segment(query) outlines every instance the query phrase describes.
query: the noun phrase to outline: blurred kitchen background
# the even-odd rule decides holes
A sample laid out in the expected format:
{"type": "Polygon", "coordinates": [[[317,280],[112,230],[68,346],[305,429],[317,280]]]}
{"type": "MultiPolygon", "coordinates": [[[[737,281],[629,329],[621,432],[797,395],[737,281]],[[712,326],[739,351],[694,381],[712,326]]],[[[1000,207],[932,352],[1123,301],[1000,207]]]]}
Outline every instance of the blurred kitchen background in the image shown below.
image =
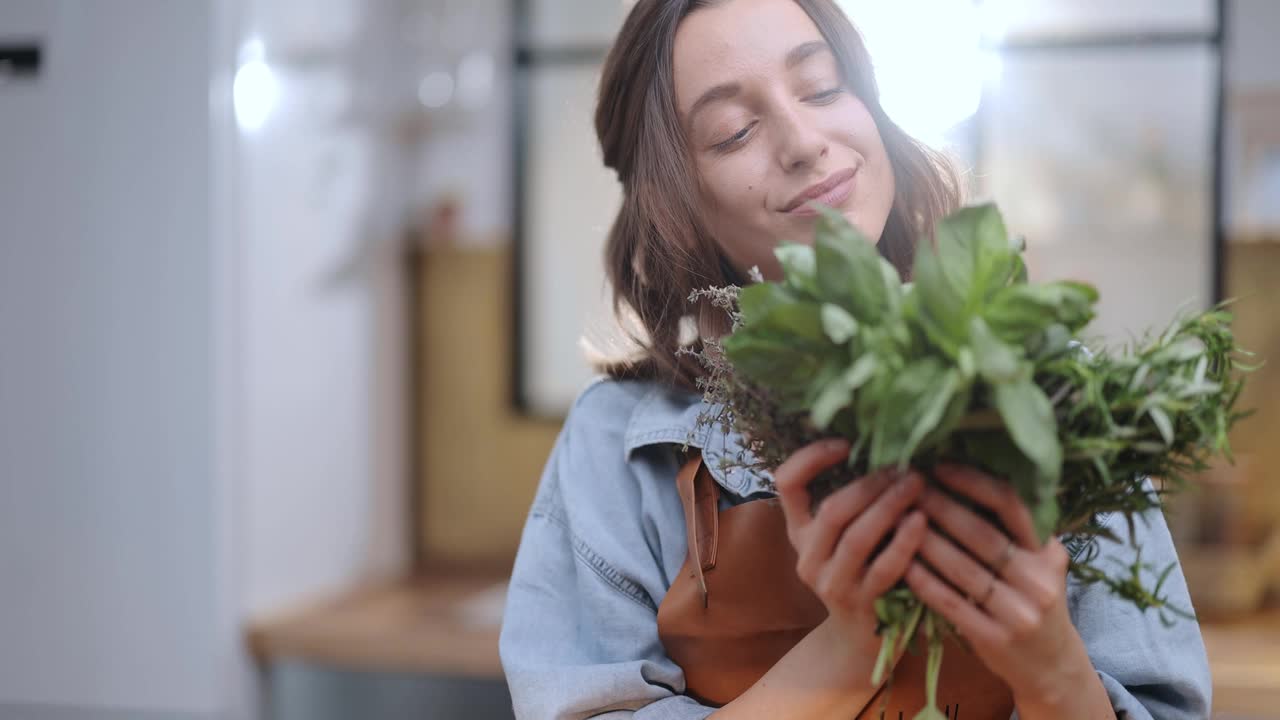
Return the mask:
{"type": "MultiPolygon", "coordinates": [[[[617,202],[617,181],[600,166],[589,116],[599,64],[629,3],[619,0],[0,0],[0,720],[511,718],[495,647],[506,576],[543,462],[568,404],[590,376],[582,352],[617,349],[605,307],[599,248],[617,202]]],[[[1280,313],[1280,2],[1269,0],[850,0],[843,3],[869,40],[890,115],[961,162],[974,199],[995,198],[1027,241],[1034,276],[1088,279],[1103,290],[1098,337],[1116,343],[1169,320],[1174,310],[1236,296],[1238,340],[1272,362],[1251,378],[1245,403],[1259,412],[1235,434],[1236,464],[1215,469],[1169,512],[1215,668],[1217,718],[1280,718],[1280,313]]]]}

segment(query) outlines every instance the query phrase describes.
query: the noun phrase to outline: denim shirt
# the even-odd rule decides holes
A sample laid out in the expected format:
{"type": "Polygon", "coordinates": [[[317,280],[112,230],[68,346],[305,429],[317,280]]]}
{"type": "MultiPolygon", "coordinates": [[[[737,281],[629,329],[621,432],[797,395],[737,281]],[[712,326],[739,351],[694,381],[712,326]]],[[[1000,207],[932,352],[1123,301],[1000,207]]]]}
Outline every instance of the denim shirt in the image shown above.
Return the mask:
{"type": "MultiPolygon", "coordinates": [[[[719,460],[741,451],[741,437],[710,424],[698,428],[697,416],[708,408],[699,396],[666,389],[650,382],[600,379],[588,386],[575,401],[543,472],[523,533],[512,575],[500,641],[500,654],[517,718],[524,720],[633,717],[637,720],[696,720],[714,712],[686,695],[682,669],[666,656],[658,635],[657,609],[686,559],[685,517],[674,479],[679,468],[678,448],[686,442],[700,449],[710,471],[722,488],[722,508],[768,494],[759,475],[741,468],[721,469],[719,460]]],[[[1209,717],[1211,684],[1205,649],[1197,622],[1179,619],[1166,629],[1153,611],[1145,614],[1099,585],[1079,586],[1068,579],[1069,612],[1118,716],[1127,719],[1202,720],[1209,717]]],[[[1178,559],[1163,516],[1156,508],[1134,524],[1145,562],[1161,568],[1178,559]]],[[[1174,606],[1192,610],[1180,565],[1163,586],[1174,606]]],[[[1100,556],[1132,561],[1132,547],[1101,540],[1100,556]]],[[[1129,537],[1122,517],[1116,519],[1118,537],[1129,537]]]]}

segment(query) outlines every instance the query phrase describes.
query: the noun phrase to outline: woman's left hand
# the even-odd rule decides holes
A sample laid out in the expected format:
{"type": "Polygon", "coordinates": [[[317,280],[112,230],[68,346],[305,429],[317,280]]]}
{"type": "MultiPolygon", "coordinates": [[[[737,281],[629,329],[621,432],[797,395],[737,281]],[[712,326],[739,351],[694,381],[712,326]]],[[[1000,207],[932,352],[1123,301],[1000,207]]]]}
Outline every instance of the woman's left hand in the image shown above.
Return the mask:
{"type": "Polygon", "coordinates": [[[967,639],[978,657],[1010,686],[1021,717],[1113,717],[1110,703],[1069,615],[1066,601],[1067,551],[1055,537],[1041,545],[1036,535],[1031,515],[1010,486],[970,467],[938,466],[934,475],[946,488],[994,511],[1012,538],[940,490],[932,487],[917,502],[932,522],[918,556],[929,564],[914,561],[904,578],[921,601],[947,619],[967,639]]]}

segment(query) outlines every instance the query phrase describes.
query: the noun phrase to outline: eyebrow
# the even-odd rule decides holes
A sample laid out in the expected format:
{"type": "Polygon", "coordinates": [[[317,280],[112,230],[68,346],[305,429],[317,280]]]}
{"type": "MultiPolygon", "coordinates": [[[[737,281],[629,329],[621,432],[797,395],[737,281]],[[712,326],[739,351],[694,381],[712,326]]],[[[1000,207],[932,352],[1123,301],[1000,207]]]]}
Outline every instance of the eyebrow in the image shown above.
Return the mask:
{"type": "Polygon", "coordinates": [[[830,51],[828,44],[823,41],[810,41],[797,46],[787,53],[784,66],[788,69],[792,69],[811,57],[823,51],[830,51]]]}
{"type": "Polygon", "coordinates": [[[695,102],[686,116],[686,124],[691,127],[696,114],[707,106],[716,102],[731,99],[741,92],[741,84],[731,82],[714,86],[701,95],[695,102]]]}
{"type": "MultiPolygon", "coordinates": [[[[736,96],[741,90],[741,84],[731,82],[714,86],[702,94],[693,104],[685,119],[687,125],[692,126],[695,115],[709,105],[713,103],[730,99],[736,96]]],[[[789,71],[815,55],[824,51],[830,52],[830,48],[825,41],[811,41],[800,44],[789,51],[783,63],[789,71]]]]}

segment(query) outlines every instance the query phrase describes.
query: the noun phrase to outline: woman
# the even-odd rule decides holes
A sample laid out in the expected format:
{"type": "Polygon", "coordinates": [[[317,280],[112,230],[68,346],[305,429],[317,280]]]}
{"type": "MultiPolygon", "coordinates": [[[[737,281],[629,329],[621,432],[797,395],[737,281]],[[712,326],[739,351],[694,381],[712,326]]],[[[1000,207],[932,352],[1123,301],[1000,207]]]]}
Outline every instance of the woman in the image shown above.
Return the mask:
{"type": "MultiPolygon", "coordinates": [[[[638,0],[614,44],[602,77],[596,125],[606,164],[617,171],[625,192],[622,208],[608,240],[606,263],[620,309],[636,314],[646,333],[645,359],[616,368],[578,397],[545,469],[516,560],[500,648],[518,718],[622,717],[651,718],[851,718],[878,693],[869,680],[879,646],[873,600],[901,580],[959,630],[984,668],[1002,684],[1021,718],[1207,718],[1210,686],[1203,644],[1194,621],[1166,627],[1097,586],[1077,587],[1067,578],[1068,553],[1056,539],[1037,543],[1028,513],[1001,484],[967,467],[940,470],[933,485],[918,475],[854,481],[810,514],[806,484],[846,455],[848,444],[830,440],[809,445],[773,471],[797,578],[821,603],[824,617],[745,689],[716,709],[685,684],[694,671],[673,661],[658,618],[692,551],[676,475],[682,471],[681,444],[700,448],[722,509],[767,498],[759,477],[721,469],[718,460],[739,448],[740,438],[726,438],[695,422],[704,408],[694,386],[698,367],[678,352],[689,317],[705,338],[726,330],[716,310],[687,304],[691,289],[742,283],[754,265],[770,280],[781,274],[771,251],[779,239],[809,242],[814,222],[811,199],[839,209],[906,275],[915,239],[959,203],[956,180],[942,160],[904,134],[881,110],[868,56],[853,27],[831,0],[638,0]],[[996,512],[1011,537],[964,508],[951,495],[966,496],[996,512]]],[[[1163,517],[1154,511],[1136,528],[1144,559],[1160,566],[1177,560],[1163,517]]],[[[1175,604],[1190,608],[1183,575],[1175,571],[1165,586],[1175,604]]]]}

